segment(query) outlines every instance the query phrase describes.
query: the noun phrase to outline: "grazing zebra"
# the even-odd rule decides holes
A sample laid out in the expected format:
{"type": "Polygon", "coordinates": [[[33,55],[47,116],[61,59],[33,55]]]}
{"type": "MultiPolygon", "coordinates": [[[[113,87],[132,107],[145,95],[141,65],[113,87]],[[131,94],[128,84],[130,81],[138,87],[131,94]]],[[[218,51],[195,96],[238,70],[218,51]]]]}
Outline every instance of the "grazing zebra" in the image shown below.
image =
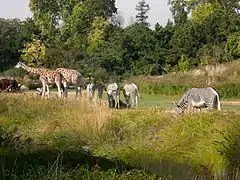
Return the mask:
{"type": "Polygon", "coordinates": [[[182,97],[177,104],[176,113],[176,114],[180,114],[184,113],[184,110],[188,107],[189,111],[190,110],[192,106],[192,109],[197,108],[199,108],[201,112],[201,108],[216,109],[220,110],[221,112],[221,108],[219,94],[213,88],[209,87],[205,88],[192,88],[187,91],[182,97]]]}
{"type": "Polygon", "coordinates": [[[131,98],[131,108],[139,106],[138,105],[138,96],[140,99],[140,97],[137,85],[133,83],[129,83],[131,84],[125,84],[123,88],[123,94],[125,98],[127,105],[128,108],[129,106],[129,101],[131,98]]]}
{"type": "Polygon", "coordinates": [[[113,83],[108,85],[106,90],[107,92],[108,100],[110,109],[111,108],[113,108],[113,104],[115,108],[120,108],[120,88],[118,84],[117,83],[113,83]]]}
{"type": "Polygon", "coordinates": [[[95,91],[97,90],[97,98],[99,101],[101,107],[101,103],[103,92],[104,88],[105,90],[105,85],[104,85],[100,83],[91,83],[87,85],[87,91],[89,99],[92,100],[94,96],[95,91]]]}

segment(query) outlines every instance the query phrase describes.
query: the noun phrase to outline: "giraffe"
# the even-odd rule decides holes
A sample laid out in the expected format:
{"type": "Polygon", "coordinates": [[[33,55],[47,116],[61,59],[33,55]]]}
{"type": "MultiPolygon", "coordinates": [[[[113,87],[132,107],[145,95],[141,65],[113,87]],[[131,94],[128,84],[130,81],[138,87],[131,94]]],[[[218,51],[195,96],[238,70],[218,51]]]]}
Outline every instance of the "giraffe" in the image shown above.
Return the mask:
{"type": "Polygon", "coordinates": [[[44,98],[45,92],[45,88],[47,91],[47,97],[48,99],[50,94],[49,89],[49,84],[51,84],[55,83],[58,89],[58,95],[60,99],[62,97],[61,92],[61,84],[64,80],[64,79],[60,73],[56,71],[50,69],[44,68],[33,68],[28,66],[24,63],[20,62],[19,61],[15,67],[16,68],[21,68],[28,72],[28,73],[40,76],[39,79],[42,83],[42,91],[43,89],[42,96],[40,97],[44,98]]]}
{"type": "Polygon", "coordinates": [[[66,80],[66,84],[65,82],[64,87],[67,87],[65,88],[64,89],[64,93],[63,93],[66,99],[67,97],[68,90],[67,88],[70,84],[75,86],[76,93],[75,95],[75,99],[77,99],[79,93],[81,97],[82,96],[81,87],[82,86],[84,86],[84,79],[82,75],[77,71],[73,69],[61,68],[57,68],[56,71],[60,73],[64,78],[66,80]]]}

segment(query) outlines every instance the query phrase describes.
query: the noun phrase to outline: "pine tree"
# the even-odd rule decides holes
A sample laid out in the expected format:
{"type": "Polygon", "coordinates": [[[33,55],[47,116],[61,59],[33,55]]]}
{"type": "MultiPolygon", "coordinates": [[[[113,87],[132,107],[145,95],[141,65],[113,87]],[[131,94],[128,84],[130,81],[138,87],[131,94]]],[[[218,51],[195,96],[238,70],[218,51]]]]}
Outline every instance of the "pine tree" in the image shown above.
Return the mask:
{"type": "Polygon", "coordinates": [[[136,9],[138,12],[136,16],[136,19],[137,23],[138,23],[145,26],[149,26],[150,24],[146,21],[148,17],[146,14],[147,14],[147,13],[150,9],[149,4],[146,3],[145,0],[142,0],[138,2],[138,5],[136,5],[136,9]]]}

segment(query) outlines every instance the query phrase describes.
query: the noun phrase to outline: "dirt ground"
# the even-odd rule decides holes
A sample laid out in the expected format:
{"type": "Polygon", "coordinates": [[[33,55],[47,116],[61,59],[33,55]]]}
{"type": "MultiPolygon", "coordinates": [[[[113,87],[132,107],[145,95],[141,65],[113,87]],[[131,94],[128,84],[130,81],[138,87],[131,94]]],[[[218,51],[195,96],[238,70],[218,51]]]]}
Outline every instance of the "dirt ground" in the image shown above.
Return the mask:
{"type": "Polygon", "coordinates": [[[232,101],[221,101],[222,105],[229,105],[236,106],[240,106],[240,101],[234,101],[230,100],[232,101]]]}

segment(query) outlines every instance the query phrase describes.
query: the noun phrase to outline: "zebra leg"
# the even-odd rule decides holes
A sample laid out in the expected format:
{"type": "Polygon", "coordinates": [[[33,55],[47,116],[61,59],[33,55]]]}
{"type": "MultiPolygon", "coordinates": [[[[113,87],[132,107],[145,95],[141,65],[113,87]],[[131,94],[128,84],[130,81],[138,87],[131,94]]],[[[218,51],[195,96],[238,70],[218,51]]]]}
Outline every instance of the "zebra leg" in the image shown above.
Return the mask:
{"type": "Polygon", "coordinates": [[[119,108],[119,104],[118,97],[116,95],[114,98],[115,105],[115,109],[119,108]]]}
{"type": "Polygon", "coordinates": [[[129,107],[129,100],[130,100],[129,96],[128,96],[124,93],[123,92],[124,96],[127,106],[128,109],[129,107]]]}
{"type": "Polygon", "coordinates": [[[188,113],[191,112],[192,108],[193,110],[193,105],[192,107],[189,103],[187,106],[187,111],[188,113]]]}
{"type": "Polygon", "coordinates": [[[137,108],[138,106],[138,95],[136,95],[135,99],[136,105],[137,108]]]}
{"type": "Polygon", "coordinates": [[[119,109],[120,107],[120,99],[119,95],[115,95],[117,96],[114,98],[116,98],[115,103],[115,108],[119,109]],[[117,103],[117,107],[116,105],[117,103]]]}
{"type": "Polygon", "coordinates": [[[103,93],[103,89],[100,87],[99,86],[98,93],[98,98],[100,106],[101,106],[101,102],[103,93]]]}
{"type": "Polygon", "coordinates": [[[110,95],[108,94],[107,93],[108,98],[109,108],[112,108],[112,99],[110,95]]]}
{"type": "Polygon", "coordinates": [[[131,108],[135,107],[135,100],[133,96],[131,96],[131,108]]]}
{"type": "Polygon", "coordinates": [[[75,92],[76,90],[75,95],[75,100],[76,98],[77,100],[79,93],[81,97],[81,87],[77,85],[75,85],[75,92]]]}

